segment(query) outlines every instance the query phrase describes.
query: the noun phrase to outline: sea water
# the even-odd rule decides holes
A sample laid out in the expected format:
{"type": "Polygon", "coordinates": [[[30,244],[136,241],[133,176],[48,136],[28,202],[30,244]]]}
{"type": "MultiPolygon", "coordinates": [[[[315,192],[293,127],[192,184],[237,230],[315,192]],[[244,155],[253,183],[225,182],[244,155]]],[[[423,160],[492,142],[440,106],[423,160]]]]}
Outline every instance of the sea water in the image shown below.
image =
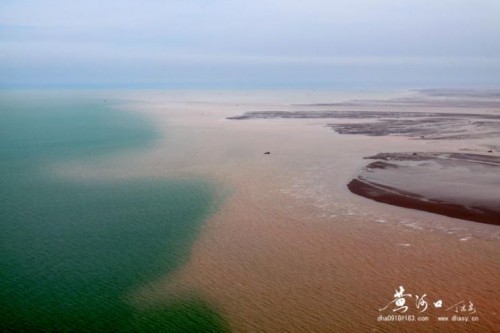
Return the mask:
{"type": "Polygon", "coordinates": [[[137,310],[127,302],[127,294],[141,285],[168,274],[186,260],[197,230],[214,205],[213,186],[208,180],[148,179],[150,178],[75,180],[60,176],[49,167],[60,163],[98,160],[140,149],[147,149],[159,137],[150,120],[141,115],[121,110],[114,104],[98,98],[75,97],[70,94],[38,93],[4,93],[0,93],[0,329],[12,331],[166,331],[170,332],[219,331],[226,329],[222,319],[199,298],[176,301],[151,311],[137,310]]]}

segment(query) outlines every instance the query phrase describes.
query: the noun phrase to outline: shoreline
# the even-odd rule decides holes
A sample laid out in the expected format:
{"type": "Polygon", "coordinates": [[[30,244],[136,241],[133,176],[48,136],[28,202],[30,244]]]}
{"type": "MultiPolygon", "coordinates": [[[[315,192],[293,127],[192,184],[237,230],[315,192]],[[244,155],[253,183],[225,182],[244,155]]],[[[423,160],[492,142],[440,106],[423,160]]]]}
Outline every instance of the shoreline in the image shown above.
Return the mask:
{"type": "Polygon", "coordinates": [[[364,159],[375,160],[361,169],[356,177],[347,184],[347,188],[353,193],[375,201],[411,209],[415,209],[460,219],[495,225],[500,225],[500,198],[498,194],[498,187],[500,183],[500,157],[492,155],[485,155],[462,153],[381,153],[364,159]]]}
{"type": "Polygon", "coordinates": [[[368,182],[358,179],[353,179],[347,185],[348,189],[355,194],[379,202],[406,208],[419,210],[455,218],[488,224],[496,225],[500,225],[499,212],[491,210],[481,210],[481,211],[469,209],[467,207],[456,204],[444,202],[436,202],[423,197],[419,197],[414,194],[405,192],[399,189],[378,184],[368,182]]]}

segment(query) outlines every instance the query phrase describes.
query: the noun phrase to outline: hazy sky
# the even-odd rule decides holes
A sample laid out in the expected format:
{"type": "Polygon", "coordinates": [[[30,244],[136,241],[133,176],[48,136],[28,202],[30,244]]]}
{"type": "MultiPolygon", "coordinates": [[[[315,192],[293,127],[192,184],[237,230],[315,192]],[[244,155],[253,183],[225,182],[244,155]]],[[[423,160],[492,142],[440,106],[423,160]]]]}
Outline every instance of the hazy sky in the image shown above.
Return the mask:
{"type": "Polygon", "coordinates": [[[381,86],[500,86],[500,0],[269,0],[263,1],[219,0],[0,0],[0,86],[39,85],[112,86],[247,87],[357,87],[361,88],[381,86]]]}

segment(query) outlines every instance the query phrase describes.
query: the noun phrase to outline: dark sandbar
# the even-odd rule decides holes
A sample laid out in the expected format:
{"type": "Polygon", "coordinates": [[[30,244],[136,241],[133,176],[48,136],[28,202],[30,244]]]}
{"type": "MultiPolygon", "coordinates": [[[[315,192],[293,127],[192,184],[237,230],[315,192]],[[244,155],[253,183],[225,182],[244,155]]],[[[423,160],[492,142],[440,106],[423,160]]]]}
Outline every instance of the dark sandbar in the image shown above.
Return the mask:
{"type": "Polygon", "coordinates": [[[389,154],[380,154],[367,158],[376,160],[362,169],[358,177],[352,180],[348,185],[349,190],[358,195],[380,202],[407,208],[420,210],[456,218],[489,224],[500,225],[500,161],[500,157],[470,154],[444,153],[393,153],[389,154]]]}

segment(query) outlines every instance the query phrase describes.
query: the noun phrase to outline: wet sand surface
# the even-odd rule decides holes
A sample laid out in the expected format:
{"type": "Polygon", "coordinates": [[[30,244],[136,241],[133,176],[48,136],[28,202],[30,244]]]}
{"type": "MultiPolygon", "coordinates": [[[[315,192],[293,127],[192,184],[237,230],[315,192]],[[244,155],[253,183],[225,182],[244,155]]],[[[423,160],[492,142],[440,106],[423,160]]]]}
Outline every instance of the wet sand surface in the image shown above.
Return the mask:
{"type": "Polygon", "coordinates": [[[376,160],[363,168],[357,178],[352,180],[348,185],[349,190],[354,193],[374,200],[403,207],[417,209],[462,219],[479,222],[500,225],[500,157],[483,155],[456,153],[393,153],[391,154],[378,154],[367,159],[376,160]]]}
{"type": "Polygon", "coordinates": [[[365,111],[296,111],[292,112],[274,111],[260,111],[256,112],[248,112],[241,116],[229,117],[233,120],[258,119],[274,119],[278,118],[289,119],[354,119],[363,121],[332,124],[327,125],[340,134],[361,134],[371,136],[399,135],[414,138],[431,140],[500,137],[500,115],[484,114],[458,113],[401,112],[365,111]]]}
{"type": "MultiPolygon", "coordinates": [[[[123,167],[118,175],[112,165],[127,163],[149,175],[186,177],[203,175],[217,180],[224,199],[217,212],[205,224],[192,250],[189,262],[173,274],[132,292],[126,297],[139,307],[157,306],[189,293],[200,294],[223,315],[234,332],[493,332],[499,327],[500,231],[498,227],[379,203],[353,194],[345,187],[366,164],[364,157],[384,152],[418,151],[430,153],[436,151],[477,153],[494,144],[488,138],[455,140],[412,140],[402,137],[384,136],[338,135],[329,128],[332,119],[262,119],[235,121],[225,119],[249,111],[275,110],[293,112],[302,107],[293,104],[329,101],[330,96],[278,94],[230,95],[204,94],[200,95],[159,93],[148,97],[130,96],[131,101],[136,101],[135,109],[152,114],[159,128],[164,128],[166,138],[149,152],[97,166],[102,175],[127,176],[123,167]],[[427,294],[430,322],[381,322],[376,319],[381,315],[394,314],[393,310],[378,311],[394,299],[393,293],[400,286],[413,295],[427,294]],[[441,298],[445,309],[461,301],[474,303],[479,322],[437,322],[436,316],[445,312],[434,309],[431,302],[441,298]],[[179,148],[167,147],[168,138],[186,142],[179,148]]],[[[408,301],[408,314],[418,315],[413,299],[408,301]]],[[[446,312],[450,317],[455,314],[453,308],[446,312]]],[[[78,175],[85,177],[85,170],[79,169],[78,175]]],[[[71,173],[62,166],[61,171],[71,173]]]]}

